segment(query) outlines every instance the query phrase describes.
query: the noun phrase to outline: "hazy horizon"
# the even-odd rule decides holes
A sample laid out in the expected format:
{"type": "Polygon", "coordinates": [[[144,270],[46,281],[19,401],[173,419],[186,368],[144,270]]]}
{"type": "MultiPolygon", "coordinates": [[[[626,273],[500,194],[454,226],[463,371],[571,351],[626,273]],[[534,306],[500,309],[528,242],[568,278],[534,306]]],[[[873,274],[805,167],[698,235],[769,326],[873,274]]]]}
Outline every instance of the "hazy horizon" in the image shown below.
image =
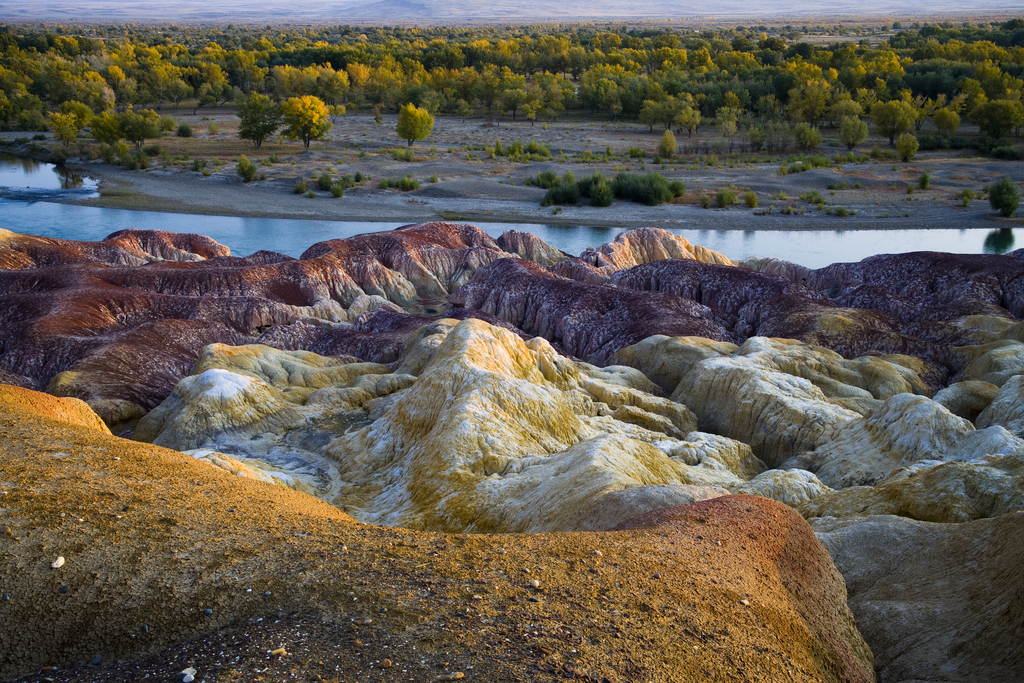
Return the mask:
{"type": "Polygon", "coordinates": [[[39,0],[33,3],[0,1],[0,20],[9,22],[122,23],[126,22],[247,24],[262,23],[341,24],[347,23],[416,24],[567,22],[598,20],[731,20],[797,17],[830,17],[915,18],[1024,12],[1021,0],[991,0],[966,4],[947,0],[910,0],[894,11],[891,4],[872,0],[864,2],[840,2],[824,8],[818,3],[800,1],[793,3],[729,0],[695,8],[664,0],[595,0],[587,2],[549,3],[525,3],[508,0],[471,1],[454,3],[437,0],[383,0],[367,2],[360,0],[334,0],[307,7],[273,3],[257,5],[239,0],[223,0],[215,4],[198,0],[130,0],[126,2],[107,0],[39,0]]]}

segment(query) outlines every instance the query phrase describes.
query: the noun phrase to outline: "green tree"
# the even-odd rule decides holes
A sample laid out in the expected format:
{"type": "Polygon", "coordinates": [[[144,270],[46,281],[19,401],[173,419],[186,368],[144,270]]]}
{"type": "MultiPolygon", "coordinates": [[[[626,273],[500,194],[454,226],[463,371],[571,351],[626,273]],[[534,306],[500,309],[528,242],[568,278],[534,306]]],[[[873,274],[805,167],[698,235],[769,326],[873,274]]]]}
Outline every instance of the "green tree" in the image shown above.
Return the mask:
{"type": "Polygon", "coordinates": [[[136,111],[130,108],[116,116],[124,138],[134,143],[137,150],[141,150],[144,141],[149,138],[160,137],[160,116],[154,110],[146,110],[136,111]]]}
{"type": "Polygon", "coordinates": [[[910,103],[898,100],[892,100],[888,102],[876,102],[871,107],[870,113],[880,134],[888,137],[891,145],[895,144],[896,135],[909,131],[914,119],[914,113],[910,103]]]}
{"type": "Polygon", "coordinates": [[[969,115],[971,122],[978,126],[983,133],[995,138],[1002,137],[1021,124],[1021,120],[1024,116],[1024,108],[1017,102],[1006,100],[994,100],[981,103],[971,111],[969,115]]]}
{"type": "Polygon", "coordinates": [[[49,115],[49,124],[53,130],[55,138],[59,140],[66,146],[76,139],[79,128],[77,117],[73,114],[56,112],[49,115]]]}
{"type": "Polygon", "coordinates": [[[818,128],[803,122],[794,125],[794,134],[797,144],[802,150],[807,151],[815,149],[822,141],[822,136],[818,128]]]}
{"type": "Polygon", "coordinates": [[[692,107],[686,106],[681,111],[675,118],[674,122],[680,130],[685,127],[688,132],[688,137],[692,137],[693,132],[699,127],[701,119],[701,115],[699,110],[692,107]]]}
{"type": "Polygon", "coordinates": [[[669,130],[665,130],[657,148],[660,156],[668,158],[672,158],[675,154],[678,148],[678,147],[674,134],[669,130]]]}
{"type": "Polygon", "coordinates": [[[124,136],[119,122],[117,117],[109,113],[104,113],[94,117],[91,122],[92,135],[94,139],[103,144],[112,144],[116,142],[124,136]]]}
{"type": "Polygon", "coordinates": [[[238,107],[236,114],[241,120],[238,135],[240,139],[247,139],[253,141],[256,148],[260,148],[264,140],[271,135],[281,126],[283,119],[282,109],[267,96],[259,94],[253,94],[238,107]]]}
{"type": "Polygon", "coordinates": [[[281,106],[284,121],[288,126],[284,134],[291,139],[301,139],[307,149],[311,141],[323,139],[332,126],[328,119],[329,112],[325,103],[317,97],[309,96],[288,98],[281,106]]]}
{"type": "Polygon", "coordinates": [[[1011,217],[1019,207],[1019,194],[1017,189],[1010,177],[1006,176],[989,187],[989,199],[991,207],[999,212],[1003,217],[1011,217]]]}
{"type": "Polygon", "coordinates": [[[841,119],[839,129],[839,137],[841,142],[846,146],[848,150],[852,150],[856,145],[863,143],[867,139],[868,133],[868,124],[855,116],[847,116],[841,119]]]}
{"type": "Polygon", "coordinates": [[[408,103],[400,110],[396,130],[397,134],[408,142],[409,147],[416,141],[424,139],[430,136],[432,132],[434,120],[429,112],[412,104],[408,103]]]}
{"type": "Polygon", "coordinates": [[[933,116],[933,122],[942,135],[951,135],[959,128],[961,119],[959,115],[951,109],[947,108],[942,108],[935,112],[933,116]]]}
{"type": "Polygon", "coordinates": [[[917,153],[919,146],[917,138],[911,132],[904,132],[895,140],[895,147],[903,162],[909,162],[917,153]]]}
{"type": "Polygon", "coordinates": [[[73,100],[62,102],[58,108],[58,112],[65,114],[73,114],[76,118],[79,129],[89,126],[93,118],[93,111],[88,105],[82,102],[73,100]]]}

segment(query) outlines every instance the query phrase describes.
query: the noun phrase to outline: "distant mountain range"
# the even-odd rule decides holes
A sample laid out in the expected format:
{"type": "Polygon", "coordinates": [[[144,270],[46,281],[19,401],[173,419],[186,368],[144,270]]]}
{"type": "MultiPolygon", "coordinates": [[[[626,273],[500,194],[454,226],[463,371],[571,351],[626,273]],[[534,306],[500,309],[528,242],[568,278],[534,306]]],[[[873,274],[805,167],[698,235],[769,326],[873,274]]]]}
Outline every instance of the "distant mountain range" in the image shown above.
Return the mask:
{"type": "Polygon", "coordinates": [[[649,19],[749,18],[870,15],[875,16],[911,16],[915,15],[1024,12],[1022,0],[984,0],[980,2],[956,2],[952,0],[908,0],[898,5],[878,0],[851,2],[847,0],[825,6],[805,0],[790,2],[727,0],[715,3],[685,4],[663,0],[572,0],[558,3],[511,0],[465,0],[458,2],[435,0],[381,0],[374,2],[339,0],[301,5],[279,2],[260,3],[238,0],[207,1],[203,0],[80,0],[76,2],[61,0],[39,0],[30,2],[2,0],[0,4],[0,21],[15,21],[202,23],[323,23],[328,24],[369,23],[385,25],[410,24],[518,23],[562,21],[649,19]]]}

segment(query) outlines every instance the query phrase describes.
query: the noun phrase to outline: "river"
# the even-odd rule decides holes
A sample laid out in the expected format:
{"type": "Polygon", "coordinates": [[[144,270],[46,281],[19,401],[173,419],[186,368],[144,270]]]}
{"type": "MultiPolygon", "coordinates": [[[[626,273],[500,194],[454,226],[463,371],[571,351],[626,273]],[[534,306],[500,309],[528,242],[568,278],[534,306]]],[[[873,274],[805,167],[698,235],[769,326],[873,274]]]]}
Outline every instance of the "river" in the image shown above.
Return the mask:
{"type": "MultiPolygon", "coordinates": [[[[58,202],[69,196],[87,197],[96,193],[95,181],[55,166],[0,153],[0,227],[16,232],[73,240],[99,240],[116,231],[130,228],[200,233],[230,247],[233,255],[244,256],[263,249],[297,257],[315,242],[398,228],[402,223],[298,220],[164,213],[101,208],[58,202]]],[[[959,253],[1004,253],[1015,247],[1012,230],[960,229],[815,230],[781,231],[694,230],[666,228],[692,242],[718,251],[733,259],[757,256],[782,258],[813,268],[836,262],[856,261],[880,253],[901,253],[925,250],[959,253]]],[[[475,223],[494,238],[509,229],[531,232],[546,242],[572,255],[610,241],[626,229],[602,227],[515,223],[475,223]]]]}

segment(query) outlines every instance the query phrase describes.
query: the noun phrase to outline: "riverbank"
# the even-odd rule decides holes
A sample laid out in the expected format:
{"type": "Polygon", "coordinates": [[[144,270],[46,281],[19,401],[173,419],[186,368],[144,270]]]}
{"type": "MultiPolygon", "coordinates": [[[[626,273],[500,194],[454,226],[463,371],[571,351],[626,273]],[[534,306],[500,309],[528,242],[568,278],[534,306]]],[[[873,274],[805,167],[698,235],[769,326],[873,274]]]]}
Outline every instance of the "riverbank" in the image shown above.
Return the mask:
{"type": "MultiPolygon", "coordinates": [[[[101,181],[98,198],[69,197],[59,201],[100,207],[210,215],[350,221],[416,222],[440,219],[462,219],[477,222],[514,222],[630,228],[648,226],[705,230],[812,230],[994,228],[1022,225],[1021,219],[1000,219],[984,200],[963,207],[962,191],[981,193],[984,187],[1005,175],[1024,183],[1024,165],[949,151],[920,153],[912,164],[870,159],[781,175],[781,156],[753,155],[688,158],[672,165],[651,163],[659,135],[633,122],[568,121],[542,126],[506,122],[502,125],[438,117],[430,142],[408,148],[395,134],[391,115],[378,124],[369,116],[351,116],[338,122],[328,139],[305,149],[300,144],[269,139],[260,150],[237,138],[237,118],[229,108],[190,116],[185,111],[175,117],[197,129],[194,138],[167,137],[152,141],[159,150],[145,171],[133,171],[98,160],[93,141],[78,143],[66,165],[101,181]],[[685,183],[687,192],[669,204],[651,207],[619,199],[605,209],[582,205],[541,207],[544,191],[526,182],[544,171],[576,175],[656,172],[685,183]],[[500,156],[490,160],[486,149],[500,139],[507,148],[514,140],[550,149],[551,159],[521,164],[500,156]],[[316,188],[316,179],[327,172],[334,178],[359,174],[372,179],[336,198],[316,188]],[[256,163],[264,179],[244,184],[234,169],[241,153],[256,163]],[[400,179],[411,175],[421,186],[410,192],[378,188],[381,179],[400,179]],[[723,189],[733,190],[741,203],[715,209],[714,197],[723,189]],[[317,195],[311,198],[294,190],[301,180],[317,195]],[[748,207],[742,201],[746,192],[754,192],[757,206],[748,207]],[[926,171],[931,178],[927,190],[920,190],[919,177],[926,171]],[[629,156],[630,150],[644,150],[646,158],[629,156]],[[395,158],[411,150],[412,162],[395,158]],[[704,197],[712,200],[710,209],[701,208],[704,197]],[[206,171],[193,169],[197,160],[206,171]]],[[[51,142],[17,146],[7,151],[33,156],[51,142]]],[[[842,150],[824,143],[816,152],[831,157],[842,150]]],[[[13,142],[15,133],[0,135],[13,142]]]]}

